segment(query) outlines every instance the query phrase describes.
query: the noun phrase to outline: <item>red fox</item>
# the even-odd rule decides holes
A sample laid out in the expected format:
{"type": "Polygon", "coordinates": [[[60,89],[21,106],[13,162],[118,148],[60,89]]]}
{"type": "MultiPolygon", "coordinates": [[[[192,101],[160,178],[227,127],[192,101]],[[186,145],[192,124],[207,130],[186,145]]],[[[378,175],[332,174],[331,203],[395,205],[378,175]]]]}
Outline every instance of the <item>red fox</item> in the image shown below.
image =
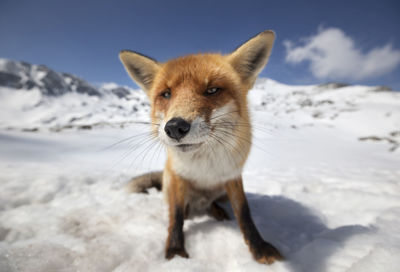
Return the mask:
{"type": "Polygon", "coordinates": [[[169,225],[165,253],[165,258],[170,259],[177,255],[188,258],[188,254],[185,249],[183,227],[184,219],[192,215],[207,213],[219,220],[229,219],[228,213],[217,203],[222,199],[228,197],[246,242],[256,262],[270,264],[283,258],[279,251],[271,244],[263,240],[252,220],[247,200],[243,188],[241,173],[251,147],[251,129],[247,104],[247,93],[252,87],[256,78],[268,61],[275,38],[274,31],[267,30],[250,39],[228,55],[214,54],[196,54],[181,57],[162,63],[139,53],[127,50],[120,51],[119,57],[129,75],[148,95],[151,105],[152,130],[166,147],[167,153],[167,161],[163,171],[144,175],[133,179],[132,184],[135,192],[145,192],[147,188],[154,186],[162,189],[169,207],[169,225]]]}

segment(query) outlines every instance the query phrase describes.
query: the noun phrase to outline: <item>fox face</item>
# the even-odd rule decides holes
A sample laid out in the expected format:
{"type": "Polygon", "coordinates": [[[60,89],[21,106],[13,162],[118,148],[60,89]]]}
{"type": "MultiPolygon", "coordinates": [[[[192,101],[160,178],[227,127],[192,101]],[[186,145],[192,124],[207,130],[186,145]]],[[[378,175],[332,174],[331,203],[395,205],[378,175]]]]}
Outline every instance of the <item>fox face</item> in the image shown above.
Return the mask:
{"type": "Polygon", "coordinates": [[[241,170],[249,152],[251,143],[251,131],[247,107],[247,92],[252,87],[257,76],[267,62],[273,45],[274,35],[273,31],[265,31],[246,42],[232,53],[227,55],[215,54],[196,54],[173,59],[165,63],[160,63],[150,58],[135,52],[125,50],[120,53],[120,58],[130,76],[146,91],[151,103],[151,115],[153,126],[153,130],[161,141],[167,146],[168,152],[178,157],[188,159],[196,157],[212,156],[217,146],[224,146],[223,156],[233,157],[229,168],[241,170]]]}
{"type": "Polygon", "coordinates": [[[157,131],[160,140],[175,152],[196,152],[208,147],[221,137],[217,125],[223,126],[225,133],[230,133],[229,124],[234,125],[242,110],[242,115],[246,115],[245,106],[245,97],[240,87],[240,83],[234,73],[233,69],[224,63],[224,58],[218,55],[206,54],[208,55],[192,55],[170,61],[161,70],[154,80],[154,90],[151,95],[152,105],[152,115],[153,123],[160,124],[157,131]]]}

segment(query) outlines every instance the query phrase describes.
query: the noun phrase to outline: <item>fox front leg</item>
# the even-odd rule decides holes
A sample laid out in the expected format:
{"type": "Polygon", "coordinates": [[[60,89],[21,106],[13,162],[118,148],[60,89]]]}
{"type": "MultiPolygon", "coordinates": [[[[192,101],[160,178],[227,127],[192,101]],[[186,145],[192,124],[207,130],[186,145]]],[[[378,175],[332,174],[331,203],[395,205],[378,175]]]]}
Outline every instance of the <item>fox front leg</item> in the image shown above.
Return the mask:
{"type": "Polygon", "coordinates": [[[175,175],[171,174],[169,178],[170,178],[170,182],[168,182],[168,186],[167,190],[169,210],[169,221],[168,236],[166,245],[165,256],[166,259],[172,259],[176,255],[186,258],[190,257],[189,256],[186,251],[184,245],[184,237],[183,228],[185,213],[185,197],[187,184],[185,180],[182,179],[175,175]]]}
{"type": "Polygon", "coordinates": [[[239,179],[228,182],[225,187],[235,215],[237,219],[240,228],[244,236],[244,238],[253,256],[257,262],[271,264],[275,261],[284,259],[280,253],[274,246],[267,242],[263,240],[256,227],[251,217],[250,211],[246,197],[243,188],[241,176],[239,179]]]}

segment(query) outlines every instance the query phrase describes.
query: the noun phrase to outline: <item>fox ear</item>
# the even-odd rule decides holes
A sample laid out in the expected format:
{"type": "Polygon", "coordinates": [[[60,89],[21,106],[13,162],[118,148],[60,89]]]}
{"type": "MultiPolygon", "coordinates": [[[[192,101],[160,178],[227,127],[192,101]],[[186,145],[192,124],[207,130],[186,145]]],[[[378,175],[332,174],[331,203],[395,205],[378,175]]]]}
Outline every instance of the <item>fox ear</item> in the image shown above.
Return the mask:
{"type": "Polygon", "coordinates": [[[130,77],[142,88],[146,91],[150,89],[153,82],[154,78],[160,67],[158,62],[151,58],[135,52],[127,50],[120,51],[119,57],[130,77]]]}
{"type": "Polygon", "coordinates": [[[240,46],[233,52],[229,56],[228,54],[229,61],[233,67],[239,74],[243,81],[243,82],[247,83],[252,86],[257,76],[261,71],[268,61],[273,45],[275,38],[275,34],[272,30],[267,30],[260,33],[246,42],[240,46]]]}

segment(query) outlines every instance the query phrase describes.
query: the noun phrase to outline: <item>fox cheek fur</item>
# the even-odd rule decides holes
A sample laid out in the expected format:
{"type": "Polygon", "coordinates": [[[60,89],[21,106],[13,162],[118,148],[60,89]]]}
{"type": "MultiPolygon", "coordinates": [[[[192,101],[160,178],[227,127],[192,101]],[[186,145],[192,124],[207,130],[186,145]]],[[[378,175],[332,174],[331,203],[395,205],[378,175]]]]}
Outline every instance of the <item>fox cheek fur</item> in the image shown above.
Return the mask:
{"type": "Polygon", "coordinates": [[[219,220],[229,219],[228,215],[218,202],[224,199],[229,199],[248,248],[257,262],[269,264],[283,258],[277,249],[262,238],[253,222],[243,188],[241,173],[251,148],[251,127],[247,104],[247,93],[252,87],[256,78],[268,61],[275,37],[274,32],[268,30],[260,33],[240,46],[229,55],[214,54],[200,54],[184,56],[162,63],[144,55],[128,50],[121,51],[120,59],[129,75],[147,94],[151,103],[151,115],[154,131],[167,148],[167,161],[163,171],[150,173],[132,179],[131,185],[134,192],[145,192],[150,187],[162,188],[169,208],[169,223],[165,257],[170,259],[177,255],[187,258],[189,256],[185,249],[183,227],[184,219],[194,215],[207,213],[219,220]]]}

